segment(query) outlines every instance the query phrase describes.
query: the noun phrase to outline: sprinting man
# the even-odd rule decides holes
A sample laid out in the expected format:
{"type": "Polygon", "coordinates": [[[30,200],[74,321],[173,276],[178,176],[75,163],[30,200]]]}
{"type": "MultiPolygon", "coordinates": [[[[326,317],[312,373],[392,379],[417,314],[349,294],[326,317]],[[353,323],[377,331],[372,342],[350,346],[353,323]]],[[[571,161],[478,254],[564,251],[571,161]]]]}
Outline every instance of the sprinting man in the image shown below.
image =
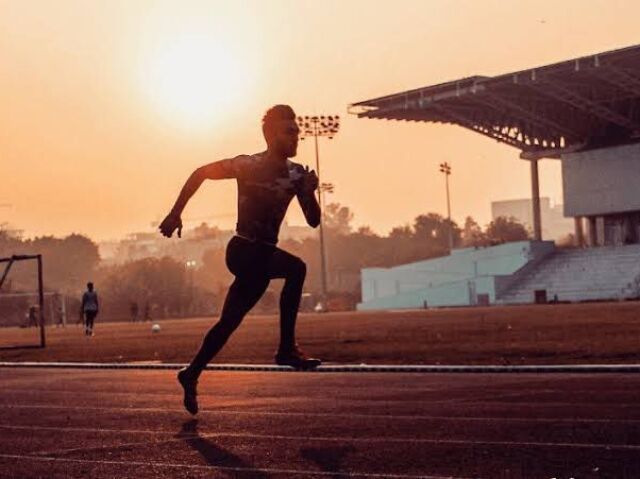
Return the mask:
{"type": "Polygon", "coordinates": [[[188,201],[206,179],[236,178],[238,186],[238,218],[236,233],[227,246],[225,263],[235,278],[228,291],[219,320],[207,333],[199,350],[189,365],[178,373],[178,379],[184,390],[184,406],[191,413],[196,415],[198,408],[196,394],[198,377],[209,362],[218,353],[245,316],[259,300],[267,288],[271,279],[284,278],[285,282],[280,299],[280,344],[274,360],[277,364],[307,369],[318,366],[321,361],[307,356],[298,347],[295,340],[295,325],[306,273],[306,265],[301,259],[277,247],[279,229],[291,200],[297,198],[308,224],[315,228],[320,222],[320,208],[314,194],[318,186],[316,173],[288,159],[296,156],[299,133],[294,110],[288,105],[276,105],[267,111],[262,120],[262,127],[267,146],[267,151],[251,155],[243,155],[215,162],[196,169],[187,180],[172,210],[160,225],[161,233],[169,238],[177,228],[179,238],[182,230],[181,214],[188,201]]]}
{"type": "Polygon", "coordinates": [[[99,311],[99,304],[97,292],[94,290],[94,286],[92,282],[87,282],[87,289],[82,296],[81,311],[84,316],[85,335],[90,336],[94,336],[93,329],[95,319],[99,311]]]}

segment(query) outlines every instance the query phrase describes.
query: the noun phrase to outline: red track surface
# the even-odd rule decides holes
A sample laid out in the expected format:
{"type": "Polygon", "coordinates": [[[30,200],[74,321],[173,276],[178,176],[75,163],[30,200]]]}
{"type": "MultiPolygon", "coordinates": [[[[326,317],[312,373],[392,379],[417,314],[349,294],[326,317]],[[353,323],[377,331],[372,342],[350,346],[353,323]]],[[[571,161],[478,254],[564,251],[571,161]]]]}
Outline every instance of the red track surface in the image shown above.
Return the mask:
{"type": "Polygon", "coordinates": [[[201,381],[201,411],[196,422],[181,409],[181,397],[172,371],[50,370],[0,369],[0,477],[24,478],[45,477],[119,478],[212,477],[265,478],[313,477],[556,478],[640,478],[640,375],[607,375],[525,374],[518,375],[460,374],[337,374],[206,372],[201,381]]]}

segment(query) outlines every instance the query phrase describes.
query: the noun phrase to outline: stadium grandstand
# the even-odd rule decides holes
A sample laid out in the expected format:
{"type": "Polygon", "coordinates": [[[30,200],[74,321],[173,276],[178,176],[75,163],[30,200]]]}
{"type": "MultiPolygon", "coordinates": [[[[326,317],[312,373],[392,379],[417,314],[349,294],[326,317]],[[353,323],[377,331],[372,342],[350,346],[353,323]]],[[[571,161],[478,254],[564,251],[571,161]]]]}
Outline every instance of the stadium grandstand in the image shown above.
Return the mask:
{"type": "Polygon", "coordinates": [[[475,251],[454,250],[450,256],[387,269],[365,269],[362,273],[362,309],[507,303],[527,303],[546,300],[575,301],[637,298],[640,292],[640,143],[640,45],[492,77],[476,76],[393,94],[352,104],[348,110],[360,118],[445,123],[457,125],[519,149],[520,158],[530,162],[533,229],[533,241],[513,247],[506,245],[475,251]],[[540,208],[538,161],[544,158],[560,160],[562,170],[564,215],[574,219],[575,250],[557,250],[551,242],[543,242],[540,208]]]}

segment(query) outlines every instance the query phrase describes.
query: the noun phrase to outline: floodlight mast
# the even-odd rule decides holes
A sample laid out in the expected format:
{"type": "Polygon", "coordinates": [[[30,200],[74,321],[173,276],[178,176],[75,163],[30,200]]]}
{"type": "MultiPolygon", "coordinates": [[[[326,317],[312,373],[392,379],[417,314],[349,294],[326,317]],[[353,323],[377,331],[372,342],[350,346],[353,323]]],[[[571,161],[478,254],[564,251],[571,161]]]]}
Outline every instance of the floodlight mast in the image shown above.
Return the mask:
{"type": "Polygon", "coordinates": [[[451,174],[452,169],[450,165],[446,162],[439,164],[439,171],[445,175],[446,189],[447,210],[448,230],[448,235],[449,249],[451,253],[453,246],[453,230],[451,218],[450,196],[449,183],[449,177],[451,174]]]}
{"type": "MultiPolygon", "coordinates": [[[[331,140],[338,133],[340,126],[340,117],[337,115],[316,115],[312,116],[298,116],[297,121],[300,131],[300,140],[310,137],[314,138],[316,165],[316,172],[319,180],[321,179],[319,153],[318,137],[326,137],[331,140]]],[[[318,188],[318,200],[321,210],[321,214],[319,228],[320,246],[321,276],[322,306],[326,310],[327,289],[326,258],[323,221],[324,214],[323,195],[323,188],[318,188]]]]}

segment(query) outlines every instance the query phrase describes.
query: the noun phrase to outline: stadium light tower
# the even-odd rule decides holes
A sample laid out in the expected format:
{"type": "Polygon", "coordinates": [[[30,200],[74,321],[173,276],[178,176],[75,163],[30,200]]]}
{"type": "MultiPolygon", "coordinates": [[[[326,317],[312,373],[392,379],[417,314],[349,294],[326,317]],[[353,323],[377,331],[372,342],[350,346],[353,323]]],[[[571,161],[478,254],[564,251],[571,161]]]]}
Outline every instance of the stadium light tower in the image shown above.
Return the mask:
{"type": "MultiPolygon", "coordinates": [[[[321,179],[318,141],[318,137],[326,137],[331,140],[338,133],[340,125],[340,118],[338,115],[324,116],[313,115],[315,116],[301,116],[297,117],[297,121],[300,131],[300,139],[303,140],[308,137],[314,137],[316,164],[316,172],[320,181],[321,179]]],[[[322,188],[318,188],[318,199],[321,210],[321,215],[319,228],[320,244],[321,274],[321,286],[323,307],[326,306],[327,289],[326,266],[326,256],[324,242],[324,233],[323,224],[324,210],[322,188]]]]}
{"type": "Polygon", "coordinates": [[[449,245],[450,253],[453,248],[453,231],[451,219],[450,197],[449,184],[449,177],[452,171],[451,166],[446,162],[439,164],[439,171],[445,175],[446,190],[447,210],[449,245]]]}

